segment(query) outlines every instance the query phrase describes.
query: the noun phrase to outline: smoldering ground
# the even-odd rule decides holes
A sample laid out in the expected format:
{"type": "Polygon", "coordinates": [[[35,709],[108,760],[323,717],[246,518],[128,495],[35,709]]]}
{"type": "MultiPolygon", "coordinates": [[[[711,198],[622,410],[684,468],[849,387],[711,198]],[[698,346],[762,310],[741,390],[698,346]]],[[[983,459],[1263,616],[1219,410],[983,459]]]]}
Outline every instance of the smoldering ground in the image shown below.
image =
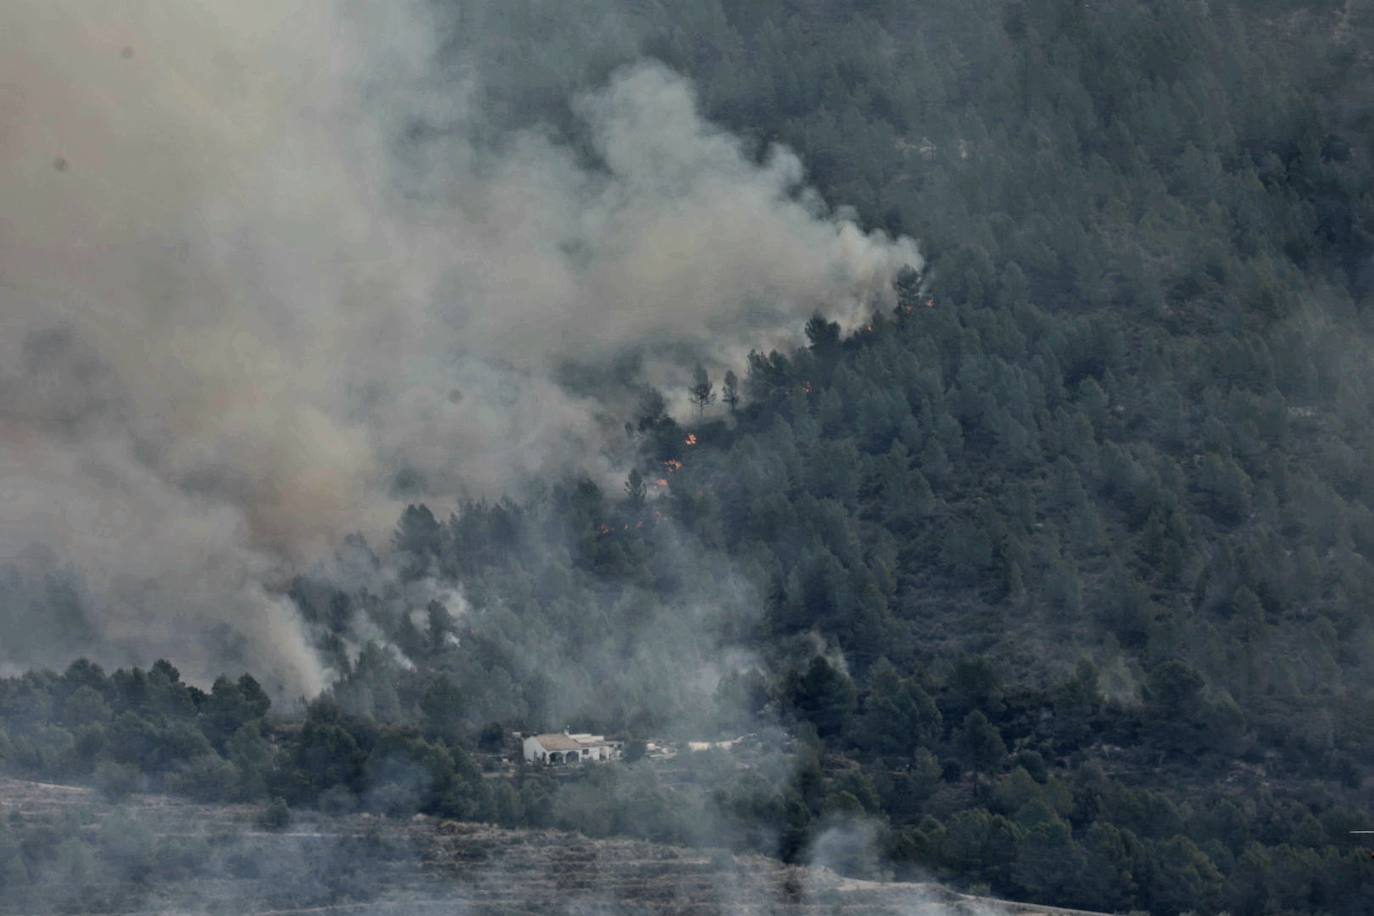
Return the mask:
{"type": "Polygon", "coordinates": [[[571,391],[555,382],[569,363],[597,364],[636,352],[639,381],[678,380],[689,358],[717,366],[790,335],[816,307],[851,320],[885,291],[894,270],[920,261],[912,242],[864,231],[805,191],[803,166],[786,150],[754,151],[702,119],[685,82],[652,62],[623,68],[569,101],[589,146],[575,150],[544,126],[511,129],[484,108],[480,59],[434,65],[441,25],[422,4],[154,3],[17,0],[0,14],[0,316],[0,549],[16,594],[0,605],[0,663],[58,663],[79,651],[116,663],[173,655],[193,678],[248,663],[283,693],[316,693],[326,676],[279,591],[292,574],[352,530],[387,531],[404,496],[442,503],[519,488],[529,477],[578,469],[609,480],[622,465],[615,391],[571,391]],[[22,642],[54,574],[80,582],[80,624],[22,642]]]}
{"type": "MultiPolygon", "coordinates": [[[[511,831],[489,825],[354,814],[330,816],[298,813],[290,823],[269,828],[258,822],[262,811],[251,806],[207,806],[150,795],[113,803],[85,790],[0,779],[0,807],[12,827],[0,839],[0,912],[329,912],[390,914],[549,912],[553,913],[720,912],[834,912],[993,916],[1014,908],[953,894],[931,885],[860,881],[837,876],[820,855],[809,866],[790,866],[760,857],[547,830],[511,831]]],[[[851,824],[835,830],[858,836],[864,828],[851,824]]],[[[1019,904],[1014,912],[1038,911],[1019,904]]]]}

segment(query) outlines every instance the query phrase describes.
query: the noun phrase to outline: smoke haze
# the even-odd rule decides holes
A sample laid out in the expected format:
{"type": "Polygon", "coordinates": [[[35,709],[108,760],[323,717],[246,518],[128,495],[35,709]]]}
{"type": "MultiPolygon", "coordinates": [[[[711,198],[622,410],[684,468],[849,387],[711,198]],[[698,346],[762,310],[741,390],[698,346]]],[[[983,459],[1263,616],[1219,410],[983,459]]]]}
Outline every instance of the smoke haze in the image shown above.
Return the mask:
{"type": "Polygon", "coordinates": [[[434,65],[438,29],[418,4],[309,3],[15,0],[0,15],[0,400],[0,564],[9,566],[0,617],[0,664],[61,664],[80,651],[117,663],[173,654],[193,678],[248,659],[275,676],[278,691],[315,694],[326,678],[280,586],[349,531],[386,532],[407,499],[438,504],[505,491],[536,475],[581,470],[603,480],[619,474],[617,391],[572,393],[555,381],[567,364],[632,364],[640,381],[677,384],[690,361],[735,366],[745,349],[785,341],[815,308],[852,323],[881,295],[897,267],[920,262],[913,243],[863,231],[804,190],[802,164],[782,148],[755,159],[739,140],[703,121],[684,80],[652,62],[629,67],[572,102],[592,145],[583,156],[546,129],[503,130],[474,103],[482,74],[470,67],[459,82],[434,65]],[[75,572],[82,610],[36,631],[55,577],[75,572]]]}

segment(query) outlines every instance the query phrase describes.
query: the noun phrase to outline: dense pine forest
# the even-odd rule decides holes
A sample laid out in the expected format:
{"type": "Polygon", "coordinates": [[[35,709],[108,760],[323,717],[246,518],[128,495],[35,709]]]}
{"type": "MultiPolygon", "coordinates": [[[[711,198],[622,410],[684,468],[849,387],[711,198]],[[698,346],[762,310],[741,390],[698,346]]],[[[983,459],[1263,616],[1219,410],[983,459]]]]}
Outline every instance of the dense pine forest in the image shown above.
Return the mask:
{"type": "MultiPolygon", "coordinates": [[[[744,137],[760,159],[774,143],[794,149],[823,200],[855,208],[860,224],[918,239],[927,264],[895,277],[893,300],[851,331],[820,307],[797,348],[751,353],[739,365],[703,364],[683,390],[636,389],[616,420],[638,456],[621,484],[563,476],[497,500],[409,505],[388,544],[349,537],[331,561],[294,579],[289,594],[337,681],[300,711],[270,699],[250,673],[190,687],[168,661],[107,674],[91,662],[0,679],[0,767],[10,774],[94,782],[113,795],[142,790],[396,815],[431,814],[735,848],[804,862],[830,836],[830,865],[860,877],[929,878],[1017,899],[1112,912],[1366,914],[1374,903],[1374,870],[1348,831],[1369,827],[1374,766],[1374,349],[1374,11],[1359,3],[1088,0],[701,0],[691,3],[508,0],[441,4],[451,66],[484,60],[483,105],[579,144],[576,93],[645,56],[690,78],[705,116],[744,137]],[[724,752],[630,760],[562,779],[521,766],[512,778],[487,776],[509,735],[569,728],[630,738],[713,739],[753,733],[762,749],[746,767],[724,752]]],[[[0,884],[16,887],[70,849],[0,839],[0,884]]],[[[596,367],[567,366],[567,385],[581,385],[596,367]]]]}

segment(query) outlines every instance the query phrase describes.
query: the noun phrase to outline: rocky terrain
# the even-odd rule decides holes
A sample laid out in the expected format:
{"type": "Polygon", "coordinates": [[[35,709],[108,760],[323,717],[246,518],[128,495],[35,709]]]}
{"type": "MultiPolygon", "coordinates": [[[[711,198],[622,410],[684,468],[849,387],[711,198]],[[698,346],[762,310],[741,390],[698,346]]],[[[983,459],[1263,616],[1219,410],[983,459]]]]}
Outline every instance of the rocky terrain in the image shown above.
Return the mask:
{"type": "Polygon", "coordinates": [[[1038,914],[1070,912],[956,894],[932,884],[866,882],[844,878],[825,868],[788,866],[765,858],[544,830],[508,830],[488,825],[418,818],[402,822],[364,815],[298,817],[279,830],[263,828],[259,807],[201,805],[160,796],[135,796],[116,804],[85,788],[0,779],[0,851],[21,849],[28,861],[25,882],[0,883],[0,913],[83,912],[120,913],[325,913],[388,914],[587,913],[650,912],[675,914],[748,913],[1038,914]]]}

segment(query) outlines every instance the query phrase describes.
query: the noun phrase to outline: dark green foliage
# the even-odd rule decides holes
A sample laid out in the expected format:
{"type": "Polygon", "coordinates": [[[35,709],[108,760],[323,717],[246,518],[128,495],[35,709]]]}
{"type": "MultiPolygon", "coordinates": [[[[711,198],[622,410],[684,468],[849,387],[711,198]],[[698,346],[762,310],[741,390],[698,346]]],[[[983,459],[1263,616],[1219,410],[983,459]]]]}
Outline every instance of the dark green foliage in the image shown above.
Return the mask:
{"type": "Polygon", "coordinates": [[[839,736],[847,727],[857,702],[855,688],[847,675],[822,657],[815,656],[805,670],[794,676],[793,685],[789,691],[790,702],[799,718],[812,724],[822,738],[839,736]]]}
{"type": "Polygon", "coordinates": [[[936,744],[942,733],[942,717],[936,703],[914,679],[901,677],[895,668],[884,659],[871,671],[869,691],[863,696],[862,710],[855,723],[853,741],[863,753],[878,756],[891,755],[909,757],[918,747],[936,744]]]}
{"type": "Polygon", "coordinates": [[[975,710],[966,717],[958,732],[956,739],[956,746],[965,764],[977,773],[981,773],[999,765],[1006,755],[1006,747],[1001,736],[981,710],[975,710]]]}

